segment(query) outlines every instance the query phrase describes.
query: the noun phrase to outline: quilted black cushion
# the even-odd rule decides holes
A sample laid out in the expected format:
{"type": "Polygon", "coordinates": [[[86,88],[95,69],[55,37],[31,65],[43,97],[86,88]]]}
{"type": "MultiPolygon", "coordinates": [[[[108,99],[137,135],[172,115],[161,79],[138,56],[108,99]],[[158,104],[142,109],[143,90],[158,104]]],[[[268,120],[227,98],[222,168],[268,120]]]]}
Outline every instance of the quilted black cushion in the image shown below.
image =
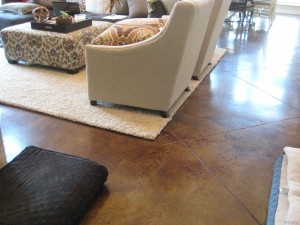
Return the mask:
{"type": "Polygon", "coordinates": [[[0,170],[0,225],[65,225],[78,224],[81,218],[89,208],[97,197],[103,190],[108,174],[107,169],[103,166],[89,160],[78,157],[68,155],[46,150],[31,146],[28,146],[22,153],[0,170]]]}

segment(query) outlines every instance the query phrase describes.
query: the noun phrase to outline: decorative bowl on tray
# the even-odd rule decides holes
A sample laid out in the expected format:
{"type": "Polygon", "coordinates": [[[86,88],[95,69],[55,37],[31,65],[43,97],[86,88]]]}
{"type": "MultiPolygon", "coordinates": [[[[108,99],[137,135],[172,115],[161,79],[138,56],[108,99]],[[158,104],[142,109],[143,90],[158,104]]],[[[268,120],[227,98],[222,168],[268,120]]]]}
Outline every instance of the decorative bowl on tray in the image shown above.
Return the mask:
{"type": "Polygon", "coordinates": [[[67,25],[72,24],[73,20],[73,17],[71,16],[67,13],[63,11],[60,11],[60,15],[57,17],[56,18],[56,24],[61,25],[67,25]]]}

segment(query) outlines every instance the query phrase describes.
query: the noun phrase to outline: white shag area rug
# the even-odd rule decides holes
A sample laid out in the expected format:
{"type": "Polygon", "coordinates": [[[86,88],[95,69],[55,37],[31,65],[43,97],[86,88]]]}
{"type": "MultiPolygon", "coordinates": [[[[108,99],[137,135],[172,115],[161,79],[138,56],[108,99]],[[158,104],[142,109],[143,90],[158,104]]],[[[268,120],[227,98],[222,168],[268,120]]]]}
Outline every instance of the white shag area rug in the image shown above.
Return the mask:
{"type": "Polygon", "coordinates": [[[190,86],[191,92],[184,92],[171,109],[169,118],[162,118],[158,113],[146,110],[105,103],[95,106],[91,106],[88,95],[85,69],[80,70],[80,72],[74,75],[67,74],[65,71],[56,69],[33,65],[17,64],[12,65],[7,62],[4,55],[3,47],[0,51],[0,102],[5,104],[43,113],[65,119],[78,122],[97,127],[152,140],[156,138],[167,124],[178,109],[206,76],[215,66],[227,51],[224,49],[216,49],[212,62],[203,72],[199,81],[191,81],[190,86]]]}

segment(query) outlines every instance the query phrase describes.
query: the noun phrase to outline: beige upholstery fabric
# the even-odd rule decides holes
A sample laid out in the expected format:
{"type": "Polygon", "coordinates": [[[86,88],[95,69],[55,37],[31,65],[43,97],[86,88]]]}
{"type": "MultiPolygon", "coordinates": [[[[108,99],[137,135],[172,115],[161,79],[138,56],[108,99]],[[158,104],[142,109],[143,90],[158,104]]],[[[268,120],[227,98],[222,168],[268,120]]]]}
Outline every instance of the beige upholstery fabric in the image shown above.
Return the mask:
{"type": "Polygon", "coordinates": [[[144,41],[130,45],[118,46],[86,45],[87,72],[89,99],[93,101],[97,100],[131,106],[162,111],[168,111],[173,104],[188,86],[194,70],[210,15],[214,0],[184,0],[176,3],[167,22],[162,31],[150,38],[144,41]]]}
{"type": "Polygon", "coordinates": [[[201,73],[210,62],[214,53],[217,44],[222,28],[225,18],[227,12],[231,2],[231,0],[216,0],[214,3],[213,9],[211,14],[205,35],[203,43],[198,59],[195,69],[194,74],[195,78],[196,77],[200,76],[201,73]]]}

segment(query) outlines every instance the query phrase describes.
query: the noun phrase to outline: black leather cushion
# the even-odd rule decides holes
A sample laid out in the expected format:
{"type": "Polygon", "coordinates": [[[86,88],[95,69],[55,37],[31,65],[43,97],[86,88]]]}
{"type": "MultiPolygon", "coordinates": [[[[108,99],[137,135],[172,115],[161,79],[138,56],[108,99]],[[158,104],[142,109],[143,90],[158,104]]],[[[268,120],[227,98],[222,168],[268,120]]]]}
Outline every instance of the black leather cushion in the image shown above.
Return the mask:
{"type": "Polygon", "coordinates": [[[91,205],[103,189],[103,185],[107,178],[108,173],[105,167],[86,159],[63,154],[41,149],[36,147],[30,146],[25,149],[22,153],[0,170],[0,225],[65,225],[78,224],[81,218],[91,205]]]}

